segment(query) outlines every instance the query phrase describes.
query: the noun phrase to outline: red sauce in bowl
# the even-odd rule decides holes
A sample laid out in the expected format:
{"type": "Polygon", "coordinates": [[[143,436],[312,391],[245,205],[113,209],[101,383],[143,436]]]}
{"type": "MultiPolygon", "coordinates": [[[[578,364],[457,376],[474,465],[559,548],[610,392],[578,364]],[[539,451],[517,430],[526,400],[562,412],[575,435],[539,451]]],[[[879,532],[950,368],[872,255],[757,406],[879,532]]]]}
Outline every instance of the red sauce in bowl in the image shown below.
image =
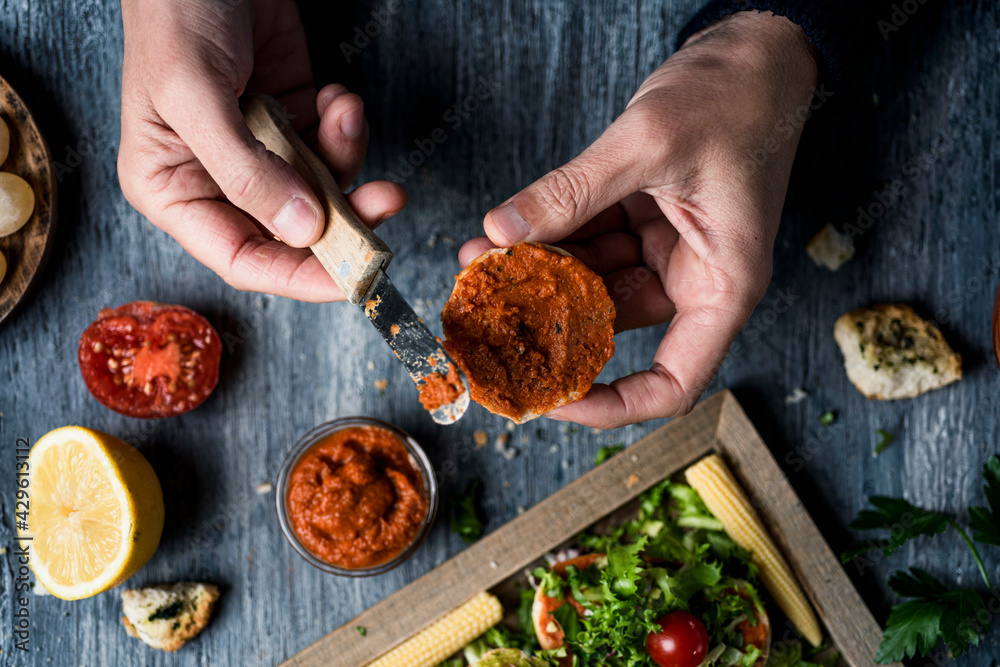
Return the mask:
{"type": "Polygon", "coordinates": [[[304,547],[322,561],[347,569],[368,568],[389,561],[406,549],[417,536],[428,509],[426,486],[420,469],[398,436],[389,430],[375,426],[354,426],[330,434],[307,450],[296,463],[289,477],[287,496],[287,514],[293,533],[304,547]]]}

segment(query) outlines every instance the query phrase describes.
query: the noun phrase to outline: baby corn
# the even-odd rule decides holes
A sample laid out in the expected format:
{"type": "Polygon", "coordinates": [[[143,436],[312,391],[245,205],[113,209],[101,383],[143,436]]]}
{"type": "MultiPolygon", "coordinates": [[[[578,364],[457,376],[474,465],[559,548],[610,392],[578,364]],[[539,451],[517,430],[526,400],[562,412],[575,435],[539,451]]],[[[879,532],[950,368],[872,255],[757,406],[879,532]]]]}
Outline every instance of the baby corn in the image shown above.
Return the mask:
{"type": "Polygon", "coordinates": [[[482,592],[372,663],[367,667],[434,667],[475,639],[502,620],[504,611],[502,605],[496,597],[486,592],[482,592]]]}
{"type": "Polygon", "coordinates": [[[754,564],[758,567],[760,579],[778,605],[802,635],[815,647],[822,643],[822,631],[811,606],[793,575],[787,563],[770,537],[740,486],[721,458],[714,453],[684,471],[687,481],[700,495],[706,506],[722,523],[726,532],[739,546],[752,552],[754,564]]]}

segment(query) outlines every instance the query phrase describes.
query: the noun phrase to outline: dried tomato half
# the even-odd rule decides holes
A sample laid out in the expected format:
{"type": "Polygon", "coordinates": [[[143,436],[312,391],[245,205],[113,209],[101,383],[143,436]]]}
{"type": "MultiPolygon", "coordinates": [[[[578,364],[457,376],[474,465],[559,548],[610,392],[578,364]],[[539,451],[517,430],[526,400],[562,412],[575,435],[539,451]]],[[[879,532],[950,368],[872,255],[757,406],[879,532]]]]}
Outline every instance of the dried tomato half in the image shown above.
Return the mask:
{"type": "Polygon", "coordinates": [[[191,309],[181,306],[138,301],[115,308],[102,309],[97,318],[81,336],[78,357],[84,381],[91,394],[105,406],[119,413],[136,418],[162,418],[186,413],[204,402],[215,388],[218,380],[221,345],[219,335],[205,318],[191,309]]]}

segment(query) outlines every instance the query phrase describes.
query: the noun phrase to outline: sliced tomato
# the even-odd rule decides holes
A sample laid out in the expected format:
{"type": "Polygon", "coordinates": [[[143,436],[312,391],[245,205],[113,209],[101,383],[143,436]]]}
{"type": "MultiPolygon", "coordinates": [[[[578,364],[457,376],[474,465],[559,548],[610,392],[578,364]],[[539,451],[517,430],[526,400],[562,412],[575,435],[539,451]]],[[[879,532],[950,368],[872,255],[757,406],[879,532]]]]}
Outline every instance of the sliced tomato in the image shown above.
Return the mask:
{"type": "Polygon", "coordinates": [[[761,651],[761,656],[754,667],[763,667],[767,662],[769,654],[771,639],[771,627],[769,617],[762,608],[755,611],[756,622],[751,624],[750,620],[745,620],[738,624],[737,628],[743,637],[743,650],[745,651],[753,645],[761,651]]]}
{"type": "Polygon", "coordinates": [[[92,395],[105,406],[124,415],[140,418],[162,418],[186,413],[204,402],[213,391],[218,381],[221,344],[218,334],[206,319],[191,309],[181,306],[139,301],[99,311],[98,319],[83,332],[78,352],[78,359],[85,384],[92,395]]]}
{"type": "MultiPolygon", "coordinates": [[[[553,614],[558,609],[565,604],[570,604],[582,617],[584,609],[567,588],[564,592],[562,599],[545,595],[540,587],[536,592],[532,610],[532,619],[536,635],[542,649],[547,650],[557,649],[562,646],[565,636],[563,630],[553,614]]],[[[606,555],[601,553],[592,553],[583,555],[555,563],[552,567],[552,571],[561,577],[565,577],[568,566],[573,566],[580,570],[586,570],[606,555]]]]}

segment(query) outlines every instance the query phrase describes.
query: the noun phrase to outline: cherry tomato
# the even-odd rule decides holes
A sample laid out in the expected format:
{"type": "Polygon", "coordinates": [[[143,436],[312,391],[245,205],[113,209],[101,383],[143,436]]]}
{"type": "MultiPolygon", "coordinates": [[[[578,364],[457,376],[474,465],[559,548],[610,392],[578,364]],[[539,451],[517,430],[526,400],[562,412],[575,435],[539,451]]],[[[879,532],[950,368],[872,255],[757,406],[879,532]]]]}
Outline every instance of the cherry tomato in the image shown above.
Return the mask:
{"type": "Polygon", "coordinates": [[[650,632],[646,639],[646,650],[655,663],[661,667],[696,667],[704,661],[709,649],[709,636],[703,623],[696,616],[684,611],[675,611],[664,616],[657,622],[661,629],[659,633],[650,632]]]}
{"type": "Polygon", "coordinates": [[[148,302],[133,302],[114,309],[103,309],[81,337],[78,358],[84,381],[91,394],[105,406],[124,415],[140,418],[158,418],[180,415],[200,405],[213,391],[218,381],[221,344],[218,334],[204,317],[186,307],[148,302]]]}

